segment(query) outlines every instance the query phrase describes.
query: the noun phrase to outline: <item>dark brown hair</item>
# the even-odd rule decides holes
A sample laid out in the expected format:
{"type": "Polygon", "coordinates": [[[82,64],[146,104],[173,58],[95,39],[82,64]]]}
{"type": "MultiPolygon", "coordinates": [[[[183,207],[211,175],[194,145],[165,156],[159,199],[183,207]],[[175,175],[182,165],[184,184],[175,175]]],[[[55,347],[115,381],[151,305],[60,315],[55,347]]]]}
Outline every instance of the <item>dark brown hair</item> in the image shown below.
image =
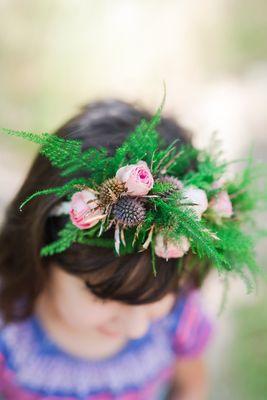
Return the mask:
{"type": "MultiPolygon", "coordinates": [[[[48,276],[50,261],[55,262],[67,272],[84,278],[88,287],[99,297],[121,301],[130,304],[141,304],[158,300],[170,291],[177,290],[179,283],[183,279],[178,277],[177,260],[170,259],[167,263],[164,259],[157,258],[157,277],[153,276],[150,257],[150,251],[129,255],[117,257],[112,249],[100,249],[75,243],[67,250],[54,256],[41,258],[39,253],[42,246],[56,239],[58,232],[66,223],[68,216],[48,217],[49,212],[60,200],[54,195],[39,197],[33,200],[20,213],[19,206],[26,197],[37,190],[64,184],[68,180],[59,176],[59,170],[52,167],[49,161],[38,153],[22,186],[8,208],[5,217],[0,236],[0,278],[1,282],[0,299],[0,310],[5,322],[23,319],[32,314],[35,299],[44,287],[48,276]]],[[[126,102],[115,100],[108,100],[95,102],[83,107],[82,112],[57,130],[56,134],[61,137],[82,140],[84,150],[91,146],[98,148],[104,146],[108,148],[109,154],[113,154],[116,149],[144,117],[150,119],[151,115],[148,111],[134,106],[126,102]]],[[[187,133],[172,118],[162,117],[158,129],[167,144],[178,138],[177,147],[189,141],[187,133]]]]}

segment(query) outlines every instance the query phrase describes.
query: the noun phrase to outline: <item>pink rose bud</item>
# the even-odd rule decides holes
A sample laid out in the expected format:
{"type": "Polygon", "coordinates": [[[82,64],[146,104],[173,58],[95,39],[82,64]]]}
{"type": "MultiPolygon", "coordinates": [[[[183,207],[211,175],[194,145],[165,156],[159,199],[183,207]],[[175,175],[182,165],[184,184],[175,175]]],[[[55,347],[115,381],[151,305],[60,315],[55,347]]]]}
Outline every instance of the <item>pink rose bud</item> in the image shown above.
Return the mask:
{"type": "Polygon", "coordinates": [[[190,246],[189,240],[184,236],[181,236],[180,240],[178,241],[174,241],[167,239],[161,234],[157,234],[155,240],[155,253],[158,257],[165,258],[168,262],[168,259],[173,258],[178,258],[183,257],[185,253],[189,250],[190,246]]]}
{"type": "Polygon", "coordinates": [[[188,187],[183,190],[184,196],[186,199],[185,203],[193,203],[196,205],[190,206],[189,205],[190,209],[193,209],[199,219],[200,219],[202,215],[206,210],[208,207],[208,201],[207,196],[204,190],[198,188],[193,186],[189,186],[191,187],[188,187]]]}
{"type": "Polygon", "coordinates": [[[226,182],[225,177],[220,177],[219,179],[212,184],[212,188],[214,189],[218,189],[222,187],[225,183],[226,182]]]}
{"type": "Polygon", "coordinates": [[[129,165],[119,168],[116,174],[116,176],[120,181],[125,182],[127,189],[129,195],[134,196],[142,196],[147,194],[153,186],[154,180],[152,175],[145,161],[140,161],[136,164],[129,165]]]}
{"type": "Polygon", "coordinates": [[[233,210],[231,201],[229,196],[227,192],[225,191],[221,191],[223,192],[219,192],[216,196],[212,198],[209,204],[210,209],[212,209],[219,217],[230,218],[233,214],[233,210]]]}
{"type": "Polygon", "coordinates": [[[98,204],[96,200],[97,199],[94,193],[87,189],[74,193],[71,200],[70,209],[70,218],[73,224],[80,229],[87,229],[97,224],[100,219],[104,218],[103,211],[100,207],[96,208],[98,204]]]}

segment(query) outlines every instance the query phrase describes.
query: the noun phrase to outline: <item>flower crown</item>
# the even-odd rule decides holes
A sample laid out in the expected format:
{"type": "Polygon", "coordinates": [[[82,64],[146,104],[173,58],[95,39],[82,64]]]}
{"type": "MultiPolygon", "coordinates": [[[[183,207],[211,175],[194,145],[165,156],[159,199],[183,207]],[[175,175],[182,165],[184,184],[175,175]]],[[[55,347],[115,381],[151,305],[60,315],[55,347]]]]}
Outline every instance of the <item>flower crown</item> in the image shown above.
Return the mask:
{"type": "Polygon", "coordinates": [[[63,186],[40,190],[30,195],[20,206],[20,210],[32,199],[41,195],[54,195],[61,199],[60,203],[51,210],[50,215],[54,216],[64,214],[69,215],[69,220],[59,233],[57,240],[41,248],[41,256],[48,256],[64,251],[74,243],[102,247],[113,248],[116,255],[121,255],[144,251],[150,247],[153,271],[156,275],[156,256],[166,259],[176,258],[180,268],[182,268],[185,253],[191,254],[190,263],[191,268],[202,268],[208,261],[220,271],[233,271],[245,276],[249,270],[253,275],[258,269],[254,249],[255,241],[259,232],[255,227],[245,230],[245,226],[250,221],[254,222],[251,212],[258,207],[263,198],[262,194],[254,185],[258,176],[258,171],[249,160],[243,171],[231,180],[226,178],[228,164],[220,159],[220,154],[194,148],[192,145],[181,145],[178,150],[174,142],[166,147],[156,128],[161,119],[163,102],[150,121],[142,119],[136,128],[116,150],[113,156],[109,156],[106,148],[92,148],[82,151],[82,141],[61,138],[47,133],[35,134],[28,132],[5,130],[8,134],[18,136],[41,145],[40,153],[49,159],[52,165],[60,169],[60,175],[68,180],[63,186]],[[71,178],[72,174],[83,173],[90,177],[71,178]],[[114,227],[114,239],[105,233],[114,227]]]}

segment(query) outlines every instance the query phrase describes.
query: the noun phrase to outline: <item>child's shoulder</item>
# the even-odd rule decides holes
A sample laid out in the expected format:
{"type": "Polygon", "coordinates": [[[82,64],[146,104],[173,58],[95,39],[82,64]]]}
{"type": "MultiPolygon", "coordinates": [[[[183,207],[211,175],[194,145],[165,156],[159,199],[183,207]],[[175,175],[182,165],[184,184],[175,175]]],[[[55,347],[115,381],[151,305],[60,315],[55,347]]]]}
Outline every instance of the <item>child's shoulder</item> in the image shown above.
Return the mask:
{"type": "Polygon", "coordinates": [[[212,331],[212,326],[213,326],[211,318],[206,312],[204,308],[202,298],[199,290],[194,290],[179,297],[174,308],[170,314],[168,319],[169,329],[174,350],[177,356],[182,357],[191,356],[189,357],[194,357],[198,355],[203,351],[210,339],[212,331]]]}

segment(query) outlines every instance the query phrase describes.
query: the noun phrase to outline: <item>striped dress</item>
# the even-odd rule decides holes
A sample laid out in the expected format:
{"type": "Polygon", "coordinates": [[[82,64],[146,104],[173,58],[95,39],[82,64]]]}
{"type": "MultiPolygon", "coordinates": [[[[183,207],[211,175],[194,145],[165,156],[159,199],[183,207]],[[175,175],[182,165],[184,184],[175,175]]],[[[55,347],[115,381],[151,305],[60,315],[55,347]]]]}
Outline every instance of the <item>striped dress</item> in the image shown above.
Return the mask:
{"type": "Polygon", "coordinates": [[[71,400],[158,400],[165,399],[173,375],[175,360],[187,357],[195,357],[203,351],[209,339],[212,325],[200,306],[199,294],[196,290],[185,297],[181,297],[171,312],[162,319],[152,323],[147,333],[140,339],[131,340],[114,356],[99,360],[90,360],[72,355],[64,350],[49,337],[37,316],[33,315],[23,321],[3,325],[0,334],[0,398],[8,400],[58,400],[62,399],[71,400]]]}

